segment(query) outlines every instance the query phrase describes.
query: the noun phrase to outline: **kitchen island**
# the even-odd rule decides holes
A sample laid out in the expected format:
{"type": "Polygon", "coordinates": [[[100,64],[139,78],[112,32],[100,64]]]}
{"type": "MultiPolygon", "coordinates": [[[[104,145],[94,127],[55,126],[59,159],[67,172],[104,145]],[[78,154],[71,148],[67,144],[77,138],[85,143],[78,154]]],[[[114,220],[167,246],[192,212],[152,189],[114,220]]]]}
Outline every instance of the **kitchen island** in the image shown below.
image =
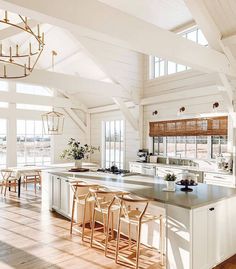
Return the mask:
{"type": "MultiPolygon", "coordinates": [[[[147,198],[151,200],[149,210],[157,214],[162,213],[166,218],[166,252],[167,264],[166,268],[171,269],[209,269],[236,253],[236,231],[235,227],[236,219],[236,189],[231,188],[200,184],[194,188],[193,192],[189,193],[180,192],[180,187],[176,186],[176,192],[163,192],[165,186],[164,182],[154,177],[142,176],[141,175],[122,177],[115,175],[109,175],[101,173],[92,172],[84,173],[72,173],[64,171],[54,171],[50,172],[49,182],[50,208],[57,211],[67,217],[70,217],[72,195],[69,184],[70,180],[80,179],[113,188],[128,191],[134,194],[147,198]]],[[[146,225],[143,229],[143,233],[142,242],[148,245],[158,246],[158,227],[146,225]]]]}

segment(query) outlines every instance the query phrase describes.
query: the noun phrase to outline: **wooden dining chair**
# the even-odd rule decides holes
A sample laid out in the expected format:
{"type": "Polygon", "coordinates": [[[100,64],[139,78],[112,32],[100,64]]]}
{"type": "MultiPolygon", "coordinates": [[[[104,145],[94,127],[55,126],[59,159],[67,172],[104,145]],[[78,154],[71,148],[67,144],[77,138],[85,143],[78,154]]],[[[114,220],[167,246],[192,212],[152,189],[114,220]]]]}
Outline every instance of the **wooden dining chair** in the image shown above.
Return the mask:
{"type": "Polygon", "coordinates": [[[29,184],[33,184],[32,183],[34,184],[34,190],[36,195],[37,188],[37,184],[39,184],[39,188],[41,187],[41,183],[42,179],[41,174],[41,170],[31,170],[33,171],[28,171],[23,173],[23,184],[25,187],[27,192],[28,187],[27,189],[27,185],[29,184]]]}
{"type": "Polygon", "coordinates": [[[18,181],[16,177],[13,175],[13,171],[10,169],[1,169],[1,194],[2,194],[4,190],[4,196],[6,196],[7,189],[12,188],[10,187],[14,187],[14,191],[16,192],[17,181],[18,181]]]}

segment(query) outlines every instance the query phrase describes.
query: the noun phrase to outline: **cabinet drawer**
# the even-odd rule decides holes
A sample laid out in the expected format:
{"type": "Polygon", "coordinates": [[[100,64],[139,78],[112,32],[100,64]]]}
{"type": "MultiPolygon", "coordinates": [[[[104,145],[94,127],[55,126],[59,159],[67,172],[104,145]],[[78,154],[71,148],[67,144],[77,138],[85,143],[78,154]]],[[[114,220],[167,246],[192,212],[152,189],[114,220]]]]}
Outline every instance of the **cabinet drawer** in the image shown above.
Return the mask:
{"type": "Polygon", "coordinates": [[[204,183],[218,186],[229,187],[234,187],[236,186],[232,183],[234,182],[221,181],[206,179],[205,178],[204,183]]]}
{"type": "Polygon", "coordinates": [[[207,180],[215,181],[231,183],[233,184],[233,175],[215,174],[217,173],[204,173],[204,181],[207,180]]]}
{"type": "Polygon", "coordinates": [[[135,164],[133,163],[129,165],[129,168],[130,172],[138,173],[142,173],[142,164],[135,164]]]}

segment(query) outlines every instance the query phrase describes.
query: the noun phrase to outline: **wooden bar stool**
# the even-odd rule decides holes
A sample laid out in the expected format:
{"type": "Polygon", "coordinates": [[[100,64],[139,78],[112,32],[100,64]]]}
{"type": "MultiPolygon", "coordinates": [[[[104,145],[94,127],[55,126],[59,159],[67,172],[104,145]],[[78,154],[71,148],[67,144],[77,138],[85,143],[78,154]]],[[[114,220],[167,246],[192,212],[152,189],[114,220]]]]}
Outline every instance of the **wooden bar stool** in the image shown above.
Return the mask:
{"type": "Polygon", "coordinates": [[[1,193],[2,195],[4,189],[4,196],[6,196],[7,189],[9,188],[9,191],[11,187],[14,187],[14,192],[16,192],[17,180],[17,178],[13,176],[13,171],[9,169],[2,169],[1,172],[2,179],[1,186],[1,193]]]}
{"type": "Polygon", "coordinates": [[[164,236],[163,231],[164,233],[163,226],[163,216],[161,215],[157,216],[146,213],[149,204],[149,200],[140,197],[128,195],[123,196],[118,197],[120,205],[118,224],[117,242],[116,247],[116,257],[115,259],[117,264],[119,262],[119,258],[128,263],[133,265],[137,269],[139,268],[140,244],[141,236],[141,230],[142,224],[152,221],[159,220],[160,222],[160,243],[161,265],[165,264],[164,263],[163,242],[164,236]],[[131,225],[135,226],[137,234],[136,247],[136,261],[134,262],[123,256],[119,254],[120,250],[131,249],[133,247],[131,243],[131,225]],[[128,224],[128,242],[127,246],[120,248],[120,243],[121,223],[123,222],[128,224]]]}
{"type": "Polygon", "coordinates": [[[90,189],[91,194],[94,196],[95,202],[93,213],[92,225],[91,240],[91,247],[93,247],[94,243],[99,246],[105,251],[105,255],[107,256],[108,248],[108,244],[111,236],[111,240],[114,239],[114,213],[116,212],[118,213],[119,208],[119,204],[116,203],[116,199],[117,195],[120,195],[127,194],[127,192],[125,193],[121,191],[111,190],[105,187],[101,187],[97,189],[90,189]],[[105,240],[101,240],[99,241],[94,239],[95,221],[96,223],[95,217],[98,212],[102,214],[103,222],[103,231],[105,236],[105,240]],[[111,223],[111,227],[110,229],[110,225],[111,223]]]}
{"type": "Polygon", "coordinates": [[[73,201],[72,205],[71,224],[70,231],[71,235],[73,230],[74,230],[79,233],[82,237],[82,241],[84,241],[85,232],[86,218],[86,212],[87,206],[89,206],[90,216],[90,228],[91,230],[92,222],[91,224],[92,218],[92,206],[94,202],[94,197],[90,194],[89,189],[97,189],[99,185],[93,184],[89,184],[83,181],[76,181],[78,182],[74,182],[70,183],[73,193],[73,201]],[[74,216],[75,208],[78,208],[79,205],[83,207],[83,210],[82,217],[83,215],[82,222],[77,222],[77,224],[74,220],[74,216]],[[82,230],[78,228],[82,226],[82,230]]]}

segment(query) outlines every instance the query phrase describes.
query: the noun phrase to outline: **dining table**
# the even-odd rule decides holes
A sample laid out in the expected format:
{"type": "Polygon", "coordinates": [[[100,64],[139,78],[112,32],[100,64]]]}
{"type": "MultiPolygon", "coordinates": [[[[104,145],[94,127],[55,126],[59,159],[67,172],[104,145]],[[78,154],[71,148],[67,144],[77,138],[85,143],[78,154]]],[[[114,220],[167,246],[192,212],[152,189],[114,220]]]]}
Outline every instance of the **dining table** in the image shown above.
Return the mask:
{"type": "MultiPolygon", "coordinates": [[[[21,167],[9,167],[6,169],[1,169],[2,173],[3,172],[7,171],[9,173],[9,177],[15,178],[17,180],[18,184],[18,196],[20,199],[21,191],[21,182],[23,178],[26,174],[33,173],[31,174],[41,171],[43,169],[45,169],[45,167],[35,166],[23,166],[21,167]]],[[[9,188],[10,190],[10,187],[9,188]]]]}

